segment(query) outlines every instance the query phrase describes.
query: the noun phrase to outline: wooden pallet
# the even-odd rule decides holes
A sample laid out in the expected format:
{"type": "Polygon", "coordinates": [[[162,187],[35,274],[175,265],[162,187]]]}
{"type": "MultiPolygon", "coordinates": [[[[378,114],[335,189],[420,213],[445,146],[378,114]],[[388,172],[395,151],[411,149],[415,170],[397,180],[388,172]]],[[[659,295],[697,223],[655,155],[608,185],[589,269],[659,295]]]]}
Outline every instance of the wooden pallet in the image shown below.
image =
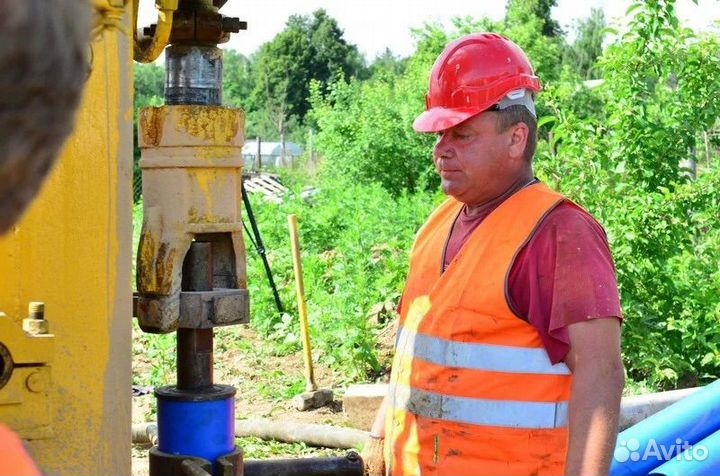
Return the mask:
{"type": "Polygon", "coordinates": [[[279,175],[264,173],[243,174],[243,183],[245,188],[248,193],[262,193],[267,201],[278,204],[283,202],[283,197],[290,191],[280,183],[279,175]]]}

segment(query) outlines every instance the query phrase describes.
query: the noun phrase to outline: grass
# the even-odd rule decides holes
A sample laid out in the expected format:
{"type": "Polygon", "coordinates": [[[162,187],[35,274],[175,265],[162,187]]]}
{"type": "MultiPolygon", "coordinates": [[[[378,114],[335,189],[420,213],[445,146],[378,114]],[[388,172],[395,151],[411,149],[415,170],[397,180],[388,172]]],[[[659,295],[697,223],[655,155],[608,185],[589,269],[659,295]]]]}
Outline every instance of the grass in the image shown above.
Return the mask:
{"type": "Polygon", "coordinates": [[[242,448],[244,452],[243,458],[248,459],[293,458],[304,457],[324,457],[343,456],[349,450],[311,447],[303,443],[287,443],[270,440],[266,441],[255,437],[244,437],[242,438],[236,438],[236,444],[242,448]]]}
{"type": "Polygon", "coordinates": [[[633,396],[645,394],[650,393],[654,393],[659,391],[657,388],[643,381],[639,382],[636,382],[626,377],[624,392],[623,390],[623,396],[633,396]]]}

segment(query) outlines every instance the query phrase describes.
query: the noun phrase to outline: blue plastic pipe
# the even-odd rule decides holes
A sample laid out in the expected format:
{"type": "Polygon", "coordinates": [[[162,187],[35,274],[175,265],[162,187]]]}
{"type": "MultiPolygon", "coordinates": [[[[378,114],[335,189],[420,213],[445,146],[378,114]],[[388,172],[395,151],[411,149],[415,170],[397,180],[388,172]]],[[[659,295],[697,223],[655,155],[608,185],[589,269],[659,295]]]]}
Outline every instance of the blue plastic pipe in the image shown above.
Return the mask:
{"type": "Polygon", "coordinates": [[[697,443],[720,429],[720,379],[619,434],[610,472],[611,476],[630,476],[645,475],[683,451],[683,445],[697,443]]]}
{"type": "Polygon", "coordinates": [[[186,455],[204,458],[214,464],[219,457],[229,454],[235,449],[234,434],[234,396],[225,399],[212,401],[177,401],[158,398],[158,449],[165,453],[177,455],[186,455]]]}
{"type": "Polygon", "coordinates": [[[657,468],[650,473],[651,475],[674,476],[689,476],[720,475],[720,430],[697,443],[676,457],[657,468]]]}

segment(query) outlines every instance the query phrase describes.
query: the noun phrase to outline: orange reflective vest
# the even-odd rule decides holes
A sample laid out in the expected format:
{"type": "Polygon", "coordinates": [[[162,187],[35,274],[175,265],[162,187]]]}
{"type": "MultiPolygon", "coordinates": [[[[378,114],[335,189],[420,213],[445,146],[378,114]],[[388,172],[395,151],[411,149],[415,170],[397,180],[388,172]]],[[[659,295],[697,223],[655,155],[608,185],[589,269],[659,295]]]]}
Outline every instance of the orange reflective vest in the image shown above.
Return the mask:
{"type": "Polygon", "coordinates": [[[0,476],[35,476],[41,474],[25,449],[19,437],[13,432],[0,424],[0,476]]]}
{"type": "Polygon", "coordinates": [[[535,184],[517,192],[506,200],[480,224],[445,271],[441,272],[444,251],[453,223],[464,205],[451,199],[438,208],[419,232],[411,254],[409,276],[405,291],[390,385],[390,406],[387,413],[385,454],[388,474],[497,475],[563,474],[566,456],[568,408],[572,377],[565,363],[552,365],[535,328],[512,312],[507,300],[507,279],[515,257],[543,219],[564,197],[550,190],[543,184],[535,184]]]}

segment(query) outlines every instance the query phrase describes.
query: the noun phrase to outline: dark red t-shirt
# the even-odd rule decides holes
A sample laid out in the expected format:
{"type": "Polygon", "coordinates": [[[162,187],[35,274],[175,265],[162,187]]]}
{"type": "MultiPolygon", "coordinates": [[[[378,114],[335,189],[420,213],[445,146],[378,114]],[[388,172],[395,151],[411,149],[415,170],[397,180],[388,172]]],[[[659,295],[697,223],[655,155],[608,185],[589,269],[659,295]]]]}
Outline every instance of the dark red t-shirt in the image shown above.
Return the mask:
{"type": "MultiPolygon", "coordinates": [[[[571,203],[565,202],[560,204],[547,215],[533,236],[516,257],[508,279],[508,286],[511,307],[537,329],[552,362],[557,363],[563,360],[570,348],[567,325],[595,318],[622,317],[614,264],[604,230],[588,213],[571,203]]],[[[490,204],[487,209],[476,210],[472,217],[467,216],[465,207],[456,219],[447,245],[445,257],[445,268],[449,264],[478,225],[502,202],[490,204]]]]}

